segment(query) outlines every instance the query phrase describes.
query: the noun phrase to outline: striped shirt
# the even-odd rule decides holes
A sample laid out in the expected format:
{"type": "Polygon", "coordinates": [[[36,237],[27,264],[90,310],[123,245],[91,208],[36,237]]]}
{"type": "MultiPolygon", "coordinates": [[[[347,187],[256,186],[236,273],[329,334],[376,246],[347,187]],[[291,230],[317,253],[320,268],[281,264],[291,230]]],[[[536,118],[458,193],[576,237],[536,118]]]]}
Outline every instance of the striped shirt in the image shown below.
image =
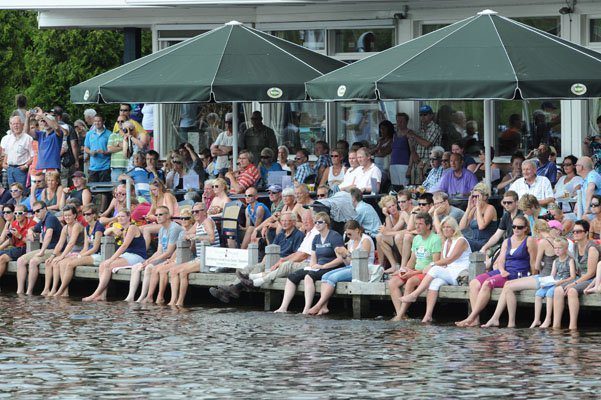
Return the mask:
{"type": "MultiPolygon", "coordinates": [[[[214,235],[214,241],[209,246],[216,247],[220,247],[220,239],[216,224],[209,216],[208,218],[213,223],[214,235]]],[[[207,233],[205,229],[204,223],[199,223],[196,229],[196,237],[203,236],[207,236],[207,233]]],[[[196,240],[195,243],[196,252],[197,258],[200,254],[201,250],[201,246],[202,240],[196,240]]]]}
{"type": "Polygon", "coordinates": [[[246,169],[240,171],[237,181],[239,185],[243,187],[244,191],[250,187],[255,186],[260,178],[260,173],[258,169],[254,164],[250,164],[246,169]]]}
{"type": "MultiPolygon", "coordinates": [[[[110,163],[111,168],[126,168],[128,164],[128,160],[126,159],[124,154],[122,150],[111,154],[111,158],[110,163]]],[[[108,142],[108,146],[112,146],[115,147],[123,143],[124,138],[121,134],[117,133],[112,133],[109,138],[108,142]]]]}

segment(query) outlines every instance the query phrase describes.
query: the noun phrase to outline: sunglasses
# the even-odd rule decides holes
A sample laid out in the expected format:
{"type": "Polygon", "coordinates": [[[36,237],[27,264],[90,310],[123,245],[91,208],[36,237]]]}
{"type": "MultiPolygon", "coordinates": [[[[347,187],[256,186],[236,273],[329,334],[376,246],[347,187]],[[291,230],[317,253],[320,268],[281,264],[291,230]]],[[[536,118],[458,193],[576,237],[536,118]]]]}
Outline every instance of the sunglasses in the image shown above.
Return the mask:
{"type": "Polygon", "coordinates": [[[122,124],[127,121],[120,120],[116,121],[119,123],[117,124],[122,124]]]}
{"type": "Polygon", "coordinates": [[[514,203],[514,201],[502,201],[502,204],[505,205],[509,205],[514,203]]]}
{"type": "Polygon", "coordinates": [[[172,162],[176,164],[182,164],[182,161],[178,160],[173,160],[172,162]]]}
{"type": "Polygon", "coordinates": [[[14,212],[10,210],[6,210],[6,211],[1,212],[4,214],[11,214],[14,212]]]}
{"type": "Polygon", "coordinates": [[[325,224],[325,221],[321,220],[317,221],[315,221],[315,224],[318,225],[325,224]]]}
{"type": "Polygon", "coordinates": [[[263,159],[268,159],[271,157],[266,155],[261,155],[260,158],[263,159]]]}
{"type": "Polygon", "coordinates": [[[191,220],[191,217],[180,217],[180,220],[188,221],[191,220]]]}
{"type": "Polygon", "coordinates": [[[339,158],[340,156],[341,155],[333,154],[330,156],[333,158],[339,158]]]}
{"type": "Polygon", "coordinates": [[[124,196],[127,194],[125,193],[118,192],[114,194],[117,196],[124,196]]]}
{"type": "Polygon", "coordinates": [[[86,216],[91,216],[95,214],[91,212],[86,212],[88,213],[84,213],[81,215],[86,216]]]}
{"type": "Polygon", "coordinates": [[[255,195],[245,195],[246,198],[251,198],[255,197],[255,195]]]}
{"type": "Polygon", "coordinates": [[[527,226],[517,225],[512,225],[512,228],[515,230],[519,230],[527,228],[525,227],[527,226]]]}
{"type": "Polygon", "coordinates": [[[128,112],[131,110],[127,109],[121,109],[118,111],[123,112],[128,112]]]}
{"type": "Polygon", "coordinates": [[[207,211],[203,209],[204,210],[192,210],[193,215],[194,214],[198,214],[202,212],[207,211]]]}
{"type": "Polygon", "coordinates": [[[44,182],[41,180],[33,180],[30,182],[37,184],[44,182]]]}
{"type": "Polygon", "coordinates": [[[573,166],[573,164],[569,163],[565,163],[564,162],[563,167],[573,166]]]}
{"type": "Polygon", "coordinates": [[[474,198],[478,198],[481,196],[477,195],[471,195],[471,198],[476,199],[474,198]]]}
{"type": "Polygon", "coordinates": [[[155,216],[157,217],[161,217],[167,214],[165,213],[156,213],[155,216]]]}
{"type": "Polygon", "coordinates": [[[212,185],[212,188],[218,188],[221,186],[217,185],[212,185]]]}
{"type": "Polygon", "coordinates": [[[26,213],[22,211],[17,211],[13,213],[16,215],[23,215],[26,213]]]}
{"type": "Polygon", "coordinates": [[[428,203],[419,203],[418,201],[418,206],[428,206],[428,203]]]}
{"type": "Polygon", "coordinates": [[[21,189],[11,189],[10,192],[13,193],[21,192],[21,189]]]}
{"type": "Polygon", "coordinates": [[[36,214],[42,211],[43,209],[44,208],[40,208],[36,210],[33,210],[34,214],[36,214]]]}
{"type": "Polygon", "coordinates": [[[294,160],[299,161],[302,159],[299,157],[295,157],[294,160]]]}
{"type": "Polygon", "coordinates": [[[584,233],[587,231],[579,229],[575,229],[571,231],[574,233],[584,233]]]}
{"type": "Polygon", "coordinates": [[[320,198],[327,198],[327,194],[318,194],[317,197],[320,198]]]}
{"type": "Polygon", "coordinates": [[[400,200],[396,203],[401,204],[403,204],[407,202],[407,200],[400,200]]]}
{"type": "Polygon", "coordinates": [[[593,207],[599,207],[600,204],[598,203],[591,203],[590,206],[593,207]]]}

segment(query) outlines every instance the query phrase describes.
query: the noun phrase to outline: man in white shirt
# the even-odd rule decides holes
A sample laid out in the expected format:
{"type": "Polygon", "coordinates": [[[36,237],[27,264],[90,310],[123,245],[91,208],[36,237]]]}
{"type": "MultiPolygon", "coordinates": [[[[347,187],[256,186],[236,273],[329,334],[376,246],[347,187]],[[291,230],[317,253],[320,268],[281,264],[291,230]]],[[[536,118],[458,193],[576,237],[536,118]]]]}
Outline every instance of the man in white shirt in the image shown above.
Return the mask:
{"type": "Polygon", "coordinates": [[[380,186],[382,178],[382,172],[371,160],[370,152],[365,148],[360,148],[357,152],[357,160],[360,166],[359,170],[357,173],[354,185],[364,193],[379,193],[380,186]],[[376,182],[376,187],[372,187],[372,177],[376,182]]]}
{"type": "Polygon", "coordinates": [[[348,159],[350,167],[346,171],[344,176],[343,181],[339,186],[340,190],[348,191],[354,187],[354,183],[356,175],[360,168],[357,159],[357,155],[355,151],[350,151],[348,154],[348,159]]]}
{"type": "Polygon", "coordinates": [[[24,125],[19,116],[12,116],[9,121],[10,129],[0,142],[0,146],[4,155],[3,162],[3,167],[7,169],[8,185],[15,183],[19,183],[26,188],[27,172],[33,160],[34,155],[33,148],[33,140],[31,136],[23,132],[24,125]]]}
{"type": "Polygon", "coordinates": [[[509,188],[517,193],[520,199],[525,194],[530,194],[535,196],[538,200],[541,206],[545,207],[550,203],[555,201],[554,195],[551,184],[548,178],[536,175],[537,167],[536,160],[530,159],[524,161],[522,164],[522,173],[523,177],[516,180],[509,188]]]}
{"type": "Polygon", "coordinates": [[[231,165],[230,157],[233,149],[233,135],[232,120],[233,118],[232,113],[227,113],[225,117],[225,130],[220,133],[211,147],[211,153],[213,157],[216,157],[215,168],[218,171],[226,171],[231,165]]]}

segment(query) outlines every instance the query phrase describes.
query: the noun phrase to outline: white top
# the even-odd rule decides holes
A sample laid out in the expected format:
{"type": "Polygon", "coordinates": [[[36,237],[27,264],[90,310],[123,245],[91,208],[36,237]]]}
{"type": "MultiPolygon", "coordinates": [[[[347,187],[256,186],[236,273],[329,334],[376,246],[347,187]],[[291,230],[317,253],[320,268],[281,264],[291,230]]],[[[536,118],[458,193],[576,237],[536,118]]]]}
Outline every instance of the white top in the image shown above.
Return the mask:
{"type": "MultiPolygon", "coordinates": [[[[233,146],[234,134],[228,135],[228,130],[221,132],[213,144],[220,146],[233,146]]],[[[229,168],[231,164],[228,154],[223,156],[218,156],[216,159],[216,168],[218,169],[229,168]]]]}
{"type": "Polygon", "coordinates": [[[154,129],[154,114],[156,105],[148,103],[149,104],[144,104],[144,105],[141,111],[142,111],[143,116],[142,121],[142,127],[147,131],[153,131],[154,129]]]}
{"type": "Polygon", "coordinates": [[[459,241],[464,241],[467,243],[467,247],[465,251],[461,254],[459,258],[447,265],[446,269],[456,280],[459,275],[463,271],[468,269],[469,265],[469,257],[472,252],[469,244],[464,237],[460,237],[452,241],[447,254],[446,250],[447,248],[446,243],[446,239],[443,243],[442,258],[448,257],[453,252],[454,248],[459,241]]]}
{"type": "Polygon", "coordinates": [[[308,255],[311,255],[312,244],[313,240],[318,233],[319,233],[315,227],[305,236],[305,238],[301,243],[297,251],[302,252],[308,255]]]}
{"type": "Polygon", "coordinates": [[[528,185],[525,181],[524,177],[518,179],[510,186],[509,190],[512,190],[516,192],[520,198],[525,194],[530,194],[535,196],[539,201],[545,199],[554,197],[553,191],[549,179],[543,176],[537,176],[534,182],[532,185],[528,185]]]}
{"type": "Polygon", "coordinates": [[[378,183],[381,183],[382,177],[382,173],[380,169],[373,163],[368,169],[364,169],[364,167],[360,167],[359,166],[355,181],[355,186],[365,192],[366,191],[371,192],[377,189],[371,187],[371,178],[375,178],[378,183]]]}
{"type": "Polygon", "coordinates": [[[334,175],[333,170],[333,166],[330,166],[329,169],[327,183],[328,181],[328,186],[331,187],[335,185],[339,185],[343,182],[345,175],[345,171],[346,169],[343,165],[338,175],[334,175]]]}
{"type": "Polygon", "coordinates": [[[5,154],[7,155],[7,164],[10,166],[19,166],[28,162],[34,157],[33,145],[32,147],[33,140],[31,136],[25,133],[22,133],[17,136],[10,131],[7,135],[4,136],[0,142],[0,146],[5,154]]]}
{"type": "Polygon", "coordinates": [[[361,238],[358,244],[355,245],[354,240],[350,239],[347,243],[347,249],[351,252],[357,249],[359,249],[362,244],[363,241],[365,240],[369,241],[370,245],[370,248],[368,258],[368,264],[374,264],[375,260],[375,247],[373,241],[373,239],[368,235],[364,233],[361,238]]]}
{"type": "Polygon", "coordinates": [[[341,189],[346,188],[352,185],[355,181],[355,177],[359,171],[360,167],[349,167],[345,173],[345,174],[344,178],[342,182],[339,186],[341,189]]]}
{"type": "Polygon", "coordinates": [[[554,197],[556,198],[558,203],[562,205],[562,210],[565,212],[571,212],[572,210],[568,201],[562,201],[561,199],[571,198],[575,198],[577,195],[575,187],[583,185],[584,179],[577,175],[570,180],[566,185],[565,181],[567,177],[565,175],[560,178],[556,184],[554,197]]]}

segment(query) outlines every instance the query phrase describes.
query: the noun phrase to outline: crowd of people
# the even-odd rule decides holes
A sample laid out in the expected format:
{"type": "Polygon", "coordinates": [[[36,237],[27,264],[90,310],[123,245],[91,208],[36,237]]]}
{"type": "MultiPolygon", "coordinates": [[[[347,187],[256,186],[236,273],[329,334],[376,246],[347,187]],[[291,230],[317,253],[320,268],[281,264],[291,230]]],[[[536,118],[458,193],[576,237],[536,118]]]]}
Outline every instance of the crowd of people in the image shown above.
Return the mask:
{"type": "Polygon", "coordinates": [[[533,326],[560,327],[566,298],[572,330],[577,327],[580,295],[601,292],[601,266],[598,246],[601,239],[601,178],[591,157],[566,156],[558,166],[553,148],[542,137],[535,150],[526,155],[516,150],[507,171],[493,163],[491,185],[484,181],[484,150],[481,145],[473,158],[466,149],[474,138],[450,137],[434,121],[434,111],[427,104],[419,108],[420,130],[408,130],[409,115],[399,112],[395,123],[382,121],[377,146],[340,140],[331,148],[326,141],[316,141],[313,154],[302,148],[279,147],[273,130],[263,124],[260,111],[253,111],[248,130],[242,133],[238,158],[234,168],[232,114],[225,114],[223,130],[216,128],[206,147],[197,152],[188,142],[169,153],[163,163],[153,147],[152,127],[131,118],[132,105],[122,103],[113,130],[107,128],[104,116],[89,108],[72,126],[60,106],[46,112],[39,107],[28,110],[19,97],[19,108],[10,119],[10,129],[0,144],[8,189],[0,187],[0,277],[11,260],[17,262],[17,293],[33,294],[42,262],[45,266],[44,296],[67,296],[77,266],[98,266],[98,288],[83,301],[105,300],[112,274],[122,268],[131,268],[130,288],[125,301],[166,303],[167,286],[171,286],[169,305],[184,305],[190,274],[201,270],[202,258],[178,264],[175,252],[179,239],[194,241],[199,257],[201,243],[246,249],[251,243],[280,245],[280,259],[265,272],[265,260],[237,271],[232,285],[210,288],[211,295],[226,303],[239,297],[241,290],[259,287],[278,278],[287,278],[282,304],[275,312],[287,312],[299,282],[304,282],[305,315],[326,315],[338,282],[352,281],[351,258],[355,249],[367,252],[371,280],[387,280],[396,320],[402,320],[419,295],[426,292],[426,312],[422,321],[431,322],[440,287],[465,281],[471,252],[484,252],[488,271],[468,283],[471,312],[458,326],[477,326],[494,288],[503,288],[494,316],[481,326],[498,326],[501,315],[507,307],[510,327],[515,325],[516,291],[537,288],[533,326]],[[237,199],[242,205],[237,236],[223,235],[219,227],[225,208],[237,199]],[[112,198],[93,195],[87,182],[115,182],[112,198]],[[118,249],[105,260],[101,255],[101,237],[114,236],[118,249]],[[407,190],[413,176],[420,178],[421,187],[407,190]],[[40,248],[26,252],[26,241],[39,242],[40,248]],[[321,297],[315,302],[315,282],[321,281],[321,297]],[[546,300],[546,315],[542,321],[542,301],[546,300]]]}

